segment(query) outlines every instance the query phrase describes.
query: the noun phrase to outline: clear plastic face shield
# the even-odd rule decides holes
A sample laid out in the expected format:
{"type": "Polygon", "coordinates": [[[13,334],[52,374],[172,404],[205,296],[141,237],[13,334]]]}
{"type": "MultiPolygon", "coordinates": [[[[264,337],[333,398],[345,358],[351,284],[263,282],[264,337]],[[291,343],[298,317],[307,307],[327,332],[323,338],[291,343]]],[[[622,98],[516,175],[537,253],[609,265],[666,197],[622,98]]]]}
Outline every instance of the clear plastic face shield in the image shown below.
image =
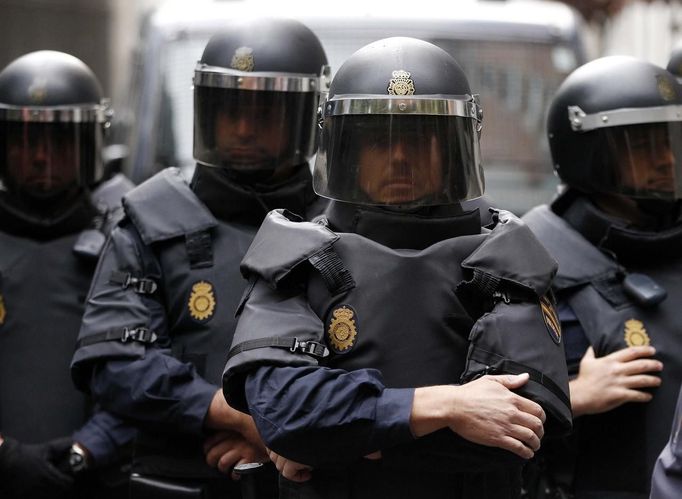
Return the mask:
{"type": "Polygon", "coordinates": [[[253,73],[210,67],[200,64],[196,69],[194,82],[195,108],[194,143],[194,156],[199,163],[209,166],[220,167],[257,178],[267,178],[278,170],[307,161],[315,151],[316,117],[321,90],[326,91],[328,70],[324,67],[321,75],[304,75],[253,73]]]}
{"type": "Polygon", "coordinates": [[[587,115],[578,107],[569,107],[569,117],[573,130],[579,133],[593,133],[597,139],[593,141],[592,164],[602,165],[600,171],[603,177],[599,179],[600,191],[623,195],[638,199],[675,200],[682,199],[682,106],[670,106],[613,110],[587,115]]]}
{"type": "Polygon", "coordinates": [[[112,117],[106,101],[101,104],[77,107],[25,108],[0,105],[0,151],[2,179],[6,189],[16,194],[39,200],[48,200],[90,185],[100,176],[102,167],[101,154],[104,131],[112,117]]]}
{"type": "Polygon", "coordinates": [[[314,170],[314,189],[321,196],[356,204],[413,207],[448,204],[481,196],[485,190],[479,145],[482,115],[476,96],[429,96],[411,97],[373,96],[336,96],[325,104],[322,126],[322,138],[314,170]]]}

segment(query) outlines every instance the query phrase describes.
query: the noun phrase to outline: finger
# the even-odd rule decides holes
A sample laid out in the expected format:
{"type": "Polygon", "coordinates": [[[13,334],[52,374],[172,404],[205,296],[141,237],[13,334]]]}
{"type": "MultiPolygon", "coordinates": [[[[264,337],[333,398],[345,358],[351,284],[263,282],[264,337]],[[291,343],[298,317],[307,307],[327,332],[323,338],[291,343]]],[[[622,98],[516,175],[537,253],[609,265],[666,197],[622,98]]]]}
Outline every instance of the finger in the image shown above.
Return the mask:
{"type": "Polygon", "coordinates": [[[381,451],[375,451],[375,452],[368,454],[363,457],[366,459],[373,460],[377,460],[382,459],[382,455],[381,451]]]}
{"type": "Polygon", "coordinates": [[[528,447],[518,440],[510,436],[506,436],[499,442],[501,443],[497,446],[503,449],[507,450],[515,454],[524,459],[531,459],[534,455],[533,450],[528,447]]]}
{"type": "Polygon", "coordinates": [[[512,425],[509,432],[512,437],[520,441],[535,452],[535,451],[539,450],[541,442],[537,435],[530,429],[526,427],[519,425],[512,425]]]}
{"type": "Polygon", "coordinates": [[[624,402],[628,402],[645,403],[651,401],[653,397],[651,393],[644,392],[637,390],[626,390],[623,396],[624,402]]]}
{"type": "Polygon", "coordinates": [[[627,388],[637,389],[646,388],[652,388],[660,386],[661,382],[661,378],[657,376],[649,375],[635,375],[624,378],[624,383],[627,388]]]}
{"type": "Polygon", "coordinates": [[[203,445],[204,453],[206,454],[210,448],[214,447],[218,443],[233,435],[231,432],[218,432],[206,438],[203,445]]]}
{"type": "Polygon", "coordinates": [[[311,477],[311,468],[307,466],[297,463],[293,461],[287,460],[283,467],[282,474],[284,477],[292,481],[299,482],[303,482],[309,480],[311,477]]]}
{"type": "Polygon", "coordinates": [[[217,466],[220,471],[224,473],[228,473],[234,466],[238,461],[240,457],[238,450],[232,449],[221,456],[218,462],[217,466]]]}
{"type": "Polygon", "coordinates": [[[624,374],[628,375],[652,372],[660,372],[663,368],[662,362],[650,359],[638,359],[622,363],[620,366],[620,371],[624,374]]]}
{"type": "Polygon", "coordinates": [[[208,465],[213,467],[217,467],[218,462],[223,455],[234,447],[232,441],[222,441],[210,449],[206,454],[206,461],[208,465]]]}
{"type": "Polygon", "coordinates": [[[583,357],[583,359],[594,359],[595,357],[595,355],[594,350],[592,346],[590,346],[585,353],[583,357]]]}
{"type": "Polygon", "coordinates": [[[518,412],[511,420],[510,422],[517,425],[525,427],[531,430],[540,439],[544,438],[544,432],[545,434],[543,422],[537,417],[533,415],[523,412],[518,412]]]}
{"type": "Polygon", "coordinates": [[[630,347],[623,349],[619,350],[606,356],[622,362],[627,362],[643,357],[650,357],[655,355],[656,351],[654,347],[648,346],[638,346],[634,347],[630,347]]]}
{"type": "Polygon", "coordinates": [[[521,411],[531,415],[539,419],[543,424],[546,420],[546,415],[544,411],[540,405],[524,397],[515,394],[515,404],[517,408],[521,411]]]}
{"type": "Polygon", "coordinates": [[[515,389],[520,387],[527,383],[529,379],[528,373],[523,373],[518,375],[501,375],[485,376],[488,378],[501,384],[509,389],[515,389]]]}

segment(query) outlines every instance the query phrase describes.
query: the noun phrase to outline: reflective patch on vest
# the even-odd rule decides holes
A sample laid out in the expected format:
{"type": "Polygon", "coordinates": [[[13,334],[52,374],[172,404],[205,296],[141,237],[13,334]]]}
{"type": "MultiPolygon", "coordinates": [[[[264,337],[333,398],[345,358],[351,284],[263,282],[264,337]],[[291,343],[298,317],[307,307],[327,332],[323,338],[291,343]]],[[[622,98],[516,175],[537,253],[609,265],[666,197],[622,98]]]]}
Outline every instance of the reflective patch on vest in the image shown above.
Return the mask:
{"type": "Polygon", "coordinates": [[[216,304],[216,301],[212,284],[206,281],[199,281],[193,285],[188,302],[188,309],[191,317],[197,321],[204,322],[208,321],[213,316],[216,304]]]}
{"type": "Polygon", "coordinates": [[[6,316],[6,310],[4,301],[4,297],[0,294],[0,326],[4,324],[6,316]]]}
{"type": "Polygon", "coordinates": [[[349,352],[355,344],[357,333],[356,323],[354,319],[356,315],[355,309],[348,305],[340,305],[334,309],[330,315],[327,330],[327,338],[330,349],[336,353],[341,354],[349,352]]]}
{"type": "Polygon", "coordinates": [[[634,319],[630,319],[625,322],[624,327],[624,340],[628,347],[643,346],[649,346],[651,342],[643,323],[641,321],[634,319]]]}
{"type": "Polygon", "coordinates": [[[551,338],[557,345],[561,343],[561,327],[557,312],[552,302],[547,296],[543,296],[540,300],[540,306],[544,322],[551,338]]]}

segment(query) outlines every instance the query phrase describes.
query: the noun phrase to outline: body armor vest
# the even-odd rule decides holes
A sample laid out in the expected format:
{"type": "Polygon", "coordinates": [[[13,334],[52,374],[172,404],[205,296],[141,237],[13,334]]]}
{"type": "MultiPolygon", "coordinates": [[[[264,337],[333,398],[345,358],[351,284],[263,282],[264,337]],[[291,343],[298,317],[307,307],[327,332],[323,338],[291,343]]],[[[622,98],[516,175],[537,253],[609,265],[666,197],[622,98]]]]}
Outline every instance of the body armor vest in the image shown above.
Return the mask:
{"type": "MultiPolygon", "coordinates": [[[[627,269],[602,252],[544,205],[533,210],[523,218],[560,264],[555,284],[557,295],[571,306],[597,356],[603,356],[626,347],[649,343],[656,348],[656,358],[664,363],[661,386],[653,390],[653,400],[644,404],[630,403],[603,414],[586,416],[575,421],[578,450],[575,487],[579,498],[581,491],[599,491],[603,493],[623,491],[638,492],[647,498],[650,480],[656,458],[667,442],[679,387],[682,381],[682,335],[678,331],[682,316],[679,300],[682,295],[682,257],[666,258],[653,254],[645,261],[627,264],[627,269]],[[669,297],[656,306],[645,308],[631,300],[623,291],[622,282],[625,275],[634,272],[646,274],[667,291],[669,297]]],[[[652,240],[656,239],[656,233],[647,236],[652,240]]]]}
{"type": "MultiPolygon", "coordinates": [[[[354,233],[333,233],[322,224],[289,222],[282,213],[274,212],[268,216],[242,264],[242,270],[253,281],[240,307],[241,316],[224,376],[224,387],[231,403],[244,407],[242,373],[259,365],[316,365],[353,371],[368,368],[380,370],[386,387],[397,388],[459,383],[487,373],[476,366],[471,357],[472,346],[501,326],[506,337],[515,339],[520,349],[525,347],[520,335],[529,337],[538,354],[563,360],[563,351],[545,330],[537,300],[547,290],[555,265],[541,247],[536,253],[533,243],[517,247],[525,238],[522,225],[511,224],[500,231],[473,231],[436,242],[423,249],[393,249],[354,233]],[[484,332],[474,327],[482,311],[461,300],[470,285],[504,318],[484,332]],[[534,302],[532,313],[519,302],[519,308],[497,309],[492,290],[511,290],[511,279],[527,292],[523,301],[534,302]],[[537,257],[532,264],[535,274],[513,252],[500,250],[511,246],[537,257]],[[296,283],[301,281],[301,270],[312,265],[302,291],[296,283]],[[486,296],[483,290],[488,285],[492,293],[486,296]],[[532,315],[538,322],[527,321],[532,315]]],[[[362,460],[349,468],[343,482],[359,485],[369,466],[379,474],[392,469],[393,480],[403,484],[395,474],[419,472],[431,485],[430,492],[451,488],[453,497],[470,497],[465,491],[473,479],[507,484],[504,494],[511,494],[511,471],[519,463],[502,451],[473,445],[448,431],[440,431],[411,443],[382,451],[381,469],[362,460]]],[[[499,488],[488,496],[472,486],[471,497],[504,497],[499,488]]],[[[370,497],[387,491],[385,479],[379,489],[362,489],[370,497]]],[[[326,497],[326,492],[309,497],[326,497]]],[[[406,497],[404,489],[398,497],[406,497]]]]}
{"type": "MultiPolygon", "coordinates": [[[[100,247],[88,246],[88,252],[79,251],[79,244],[93,229],[86,230],[45,241],[37,241],[0,232],[0,432],[24,442],[33,443],[69,435],[86,421],[90,413],[89,403],[83,395],[73,388],[68,366],[78,333],[85,300],[100,247]],[[35,390],[49,385],[49,389],[35,390]]],[[[93,203],[99,206],[104,220],[109,212],[115,212],[121,198],[131,185],[127,180],[117,177],[104,184],[92,194],[93,203]]]]}

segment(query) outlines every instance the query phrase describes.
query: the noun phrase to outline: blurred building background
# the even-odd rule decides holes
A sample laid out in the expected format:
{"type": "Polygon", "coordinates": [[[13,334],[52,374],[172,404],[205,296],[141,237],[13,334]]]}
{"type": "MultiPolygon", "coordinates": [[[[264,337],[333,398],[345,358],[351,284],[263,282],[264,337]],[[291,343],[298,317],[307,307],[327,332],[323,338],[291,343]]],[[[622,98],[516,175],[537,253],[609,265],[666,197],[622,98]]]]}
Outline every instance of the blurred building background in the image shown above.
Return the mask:
{"type": "MultiPolygon", "coordinates": [[[[120,148],[126,156],[124,170],[137,182],[170,163],[185,166],[191,163],[192,117],[191,72],[206,39],[183,29],[148,30],[152,18],[158,27],[172,24],[150,15],[165,4],[189,19],[210,0],[0,0],[0,68],[21,54],[40,49],[62,50],[81,58],[96,72],[117,113],[117,123],[109,140],[126,145],[120,148]],[[146,45],[142,45],[141,33],[147,34],[146,45]]],[[[555,88],[576,63],[605,55],[632,55],[665,66],[671,49],[682,40],[682,0],[558,0],[578,11],[583,22],[579,23],[583,49],[568,57],[567,52],[542,43],[506,43],[502,40],[484,40],[471,34],[453,42],[447,36],[429,38],[456,56],[469,76],[472,88],[482,96],[485,119],[482,147],[489,192],[504,205],[519,212],[547,199],[555,189],[556,181],[552,174],[544,131],[544,113],[555,88]]],[[[326,47],[335,70],[354,43],[361,43],[352,37],[368,36],[367,27],[341,33],[337,27],[324,27],[326,47]]],[[[379,6],[373,10],[407,18],[420,14],[438,17],[438,12],[413,12],[416,6],[427,9],[425,1],[413,4],[409,13],[401,2],[367,0],[366,5],[379,6]]],[[[431,3],[430,9],[444,12],[488,5],[519,2],[523,0],[452,0],[444,3],[431,3]]],[[[307,0],[272,0],[273,10],[283,11],[328,10],[324,3],[307,0]]],[[[222,4],[240,4],[244,0],[214,0],[222,4]]],[[[529,26],[540,22],[522,14],[529,26]]],[[[349,0],[344,5],[345,10],[356,8],[349,0]]],[[[546,28],[552,21],[543,20],[546,28]]]]}

